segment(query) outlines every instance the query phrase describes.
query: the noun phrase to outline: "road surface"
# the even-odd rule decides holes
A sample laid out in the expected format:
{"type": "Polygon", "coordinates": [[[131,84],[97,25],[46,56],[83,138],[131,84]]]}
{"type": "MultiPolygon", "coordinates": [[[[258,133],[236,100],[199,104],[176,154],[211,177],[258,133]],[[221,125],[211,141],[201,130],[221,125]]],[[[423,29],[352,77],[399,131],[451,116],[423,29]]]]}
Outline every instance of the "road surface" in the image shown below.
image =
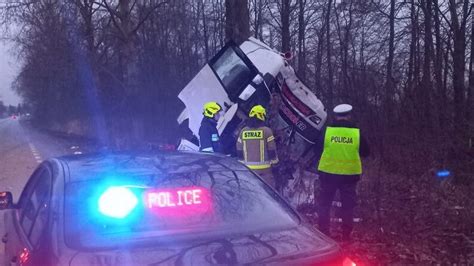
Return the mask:
{"type": "MultiPolygon", "coordinates": [[[[66,139],[52,136],[44,132],[40,132],[32,127],[25,121],[21,121],[18,119],[6,118],[0,120],[0,191],[8,191],[12,192],[15,202],[17,201],[24,186],[28,178],[39,164],[44,160],[48,158],[73,153],[79,151],[76,149],[71,149],[71,147],[77,147],[77,144],[66,139]]],[[[0,237],[4,236],[4,226],[3,211],[0,211],[0,237]]],[[[0,249],[0,261],[3,261],[4,248],[2,243],[0,249]]]]}

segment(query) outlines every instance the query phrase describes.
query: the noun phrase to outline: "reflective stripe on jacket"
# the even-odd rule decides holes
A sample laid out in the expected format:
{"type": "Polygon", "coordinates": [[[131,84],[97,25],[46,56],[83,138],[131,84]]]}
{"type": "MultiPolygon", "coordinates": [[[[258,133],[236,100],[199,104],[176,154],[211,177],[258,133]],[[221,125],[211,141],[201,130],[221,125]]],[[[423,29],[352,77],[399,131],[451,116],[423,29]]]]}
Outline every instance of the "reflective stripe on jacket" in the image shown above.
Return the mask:
{"type": "Polygon", "coordinates": [[[278,163],[278,157],[276,151],[275,139],[272,131],[270,128],[263,126],[264,127],[254,128],[244,127],[240,132],[236,147],[238,151],[241,151],[242,156],[241,161],[251,169],[265,169],[270,168],[272,164],[278,163]]]}
{"type": "Polygon", "coordinates": [[[358,128],[335,127],[327,127],[325,132],[323,153],[319,162],[318,169],[320,171],[332,174],[347,175],[357,175],[362,173],[361,161],[359,153],[360,139],[360,132],[358,128]]]}

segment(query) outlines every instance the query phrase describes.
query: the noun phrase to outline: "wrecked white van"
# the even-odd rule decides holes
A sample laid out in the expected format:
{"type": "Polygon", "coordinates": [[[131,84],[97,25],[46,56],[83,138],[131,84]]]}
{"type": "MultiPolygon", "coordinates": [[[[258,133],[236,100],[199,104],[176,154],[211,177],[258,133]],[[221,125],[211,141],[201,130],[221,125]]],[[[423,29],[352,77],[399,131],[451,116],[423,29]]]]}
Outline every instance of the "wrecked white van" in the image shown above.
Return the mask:
{"type": "MultiPolygon", "coordinates": [[[[297,162],[308,161],[312,154],[312,145],[317,139],[326,120],[327,114],[323,104],[315,95],[296,75],[294,70],[288,62],[286,57],[255,38],[251,38],[239,46],[232,42],[227,43],[200,71],[185,87],[179,94],[179,98],[186,107],[178,118],[180,124],[187,120],[189,128],[197,138],[201,120],[203,119],[202,110],[204,103],[211,101],[216,101],[224,108],[225,114],[218,123],[218,130],[226,152],[232,155],[235,144],[236,137],[251,108],[257,104],[263,105],[269,114],[269,125],[275,133],[280,156],[280,160],[297,162]]],[[[197,149],[197,145],[182,141],[181,149],[197,149]]]]}

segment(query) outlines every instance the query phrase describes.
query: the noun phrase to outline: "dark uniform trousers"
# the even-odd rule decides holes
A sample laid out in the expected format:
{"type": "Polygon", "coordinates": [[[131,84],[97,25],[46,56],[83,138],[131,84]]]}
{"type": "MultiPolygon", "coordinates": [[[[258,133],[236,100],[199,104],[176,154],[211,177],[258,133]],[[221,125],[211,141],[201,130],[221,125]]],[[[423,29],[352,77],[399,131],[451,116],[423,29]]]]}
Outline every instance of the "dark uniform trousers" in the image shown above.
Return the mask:
{"type": "Polygon", "coordinates": [[[319,227],[322,232],[329,235],[330,221],[330,212],[333,199],[338,189],[341,196],[342,210],[342,224],[343,236],[349,236],[353,228],[353,211],[356,204],[356,188],[359,177],[358,175],[352,175],[348,176],[325,173],[326,172],[319,172],[320,183],[321,185],[319,213],[319,227]]]}

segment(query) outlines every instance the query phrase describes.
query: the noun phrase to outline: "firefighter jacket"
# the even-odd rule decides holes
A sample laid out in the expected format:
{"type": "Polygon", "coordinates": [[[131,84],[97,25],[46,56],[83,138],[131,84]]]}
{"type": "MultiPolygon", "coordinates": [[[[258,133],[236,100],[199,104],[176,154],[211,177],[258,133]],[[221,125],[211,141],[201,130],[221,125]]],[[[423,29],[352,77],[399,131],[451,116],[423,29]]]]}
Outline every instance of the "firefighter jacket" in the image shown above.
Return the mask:
{"type": "Polygon", "coordinates": [[[272,130],[269,127],[264,126],[255,128],[245,127],[240,131],[236,146],[241,161],[251,169],[256,170],[270,168],[272,164],[278,163],[278,159],[275,140],[272,130]]]}
{"type": "Polygon", "coordinates": [[[207,152],[222,152],[221,149],[220,140],[219,135],[217,129],[217,122],[212,118],[204,117],[201,124],[199,131],[200,151],[207,152]]]}

